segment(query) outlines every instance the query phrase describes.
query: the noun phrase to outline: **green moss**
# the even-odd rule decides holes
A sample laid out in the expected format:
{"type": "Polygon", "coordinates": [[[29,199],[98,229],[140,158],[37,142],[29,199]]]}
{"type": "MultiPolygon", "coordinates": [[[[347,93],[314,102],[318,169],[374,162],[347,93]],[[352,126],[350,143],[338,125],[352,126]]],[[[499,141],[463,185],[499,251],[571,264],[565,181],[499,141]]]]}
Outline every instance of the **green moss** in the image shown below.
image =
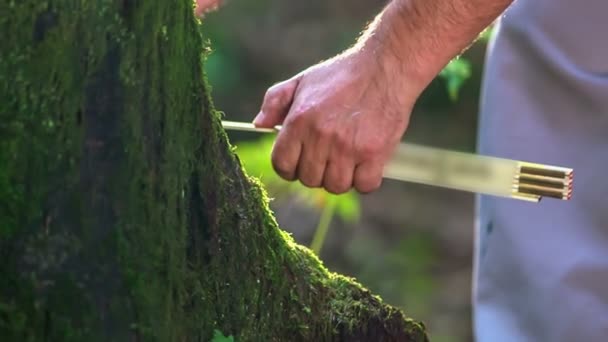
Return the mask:
{"type": "Polygon", "coordinates": [[[0,271],[0,340],[36,341],[46,339],[67,341],[142,340],[177,341],[210,340],[215,329],[240,341],[325,341],[369,334],[368,328],[423,340],[422,326],[405,319],[401,312],[387,306],[353,280],[329,272],[312,252],[296,244],[278,225],[269,208],[267,195],[256,180],[245,175],[221,127],[219,111],[214,110],[202,67],[207,51],[199,31],[201,27],[192,15],[192,1],[116,1],[44,2],[27,0],[0,4],[2,32],[11,32],[0,51],[0,169],[0,271]]]}
{"type": "MultiPolygon", "coordinates": [[[[378,297],[372,295],[354,280],[328,271],[321,262],[310,250],[295,243],[287,233],[279,229],[269,209],[267,196],[257,181],[250,178],[245,187],[249,189],[246,203],[253,203],[242,213],[248,220],[236,224],[239,232],[246,232],[249,243],[237,244],[237,248],[223,252],[238,260],[236,269],[224,269],[219,275],[229,286],[211,289],[206,298],[222,297],[220,302],[209,301],[207,306],[213,308],[240,296],[243,300],[241,310],[242,316],[255,318],[250,320],[234,322],[234,310],[221,314],[218,323],[222,331],[227,331],[235,335],[237,341],[281,341],[286,335],[301,341],[320,340],[338,340],[350,331],[355,332],[374,320],[391,322],[386,325],[394,324],[393,330],[403,329],[410,336],[424,340],[424,326],[405,318],[401,312],[384,304],[378,297]],[[254,239],[257,234],[262,239],[254,239]],[[401,326],[393,322],[402,322],[401,326]]],[[[230,207],[222,209],[226,213],[240,211],[229,202],[230,207]]],[[[232,236],[226,238],[233,241],[239,240],[232,236]]],[[[227,265],[225,260],[220,264],[227,265]]],[[[233,229],[226,233],[234,233],[233,229]]]]}

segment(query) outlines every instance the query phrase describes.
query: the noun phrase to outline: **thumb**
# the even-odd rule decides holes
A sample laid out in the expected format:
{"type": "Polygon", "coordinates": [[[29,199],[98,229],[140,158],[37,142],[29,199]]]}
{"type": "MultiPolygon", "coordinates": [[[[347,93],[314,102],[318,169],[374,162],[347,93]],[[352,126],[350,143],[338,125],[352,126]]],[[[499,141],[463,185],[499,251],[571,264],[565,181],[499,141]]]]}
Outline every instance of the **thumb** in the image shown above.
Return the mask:
{"type": "Polygon", "coordinates": [[[282,123],[289,111],[294,99],[300,80],[299,76],[277,84],[268,89],[266,93],[259,113],[254,120],[254,125],[258,127],[271,128],[282,123]]]}

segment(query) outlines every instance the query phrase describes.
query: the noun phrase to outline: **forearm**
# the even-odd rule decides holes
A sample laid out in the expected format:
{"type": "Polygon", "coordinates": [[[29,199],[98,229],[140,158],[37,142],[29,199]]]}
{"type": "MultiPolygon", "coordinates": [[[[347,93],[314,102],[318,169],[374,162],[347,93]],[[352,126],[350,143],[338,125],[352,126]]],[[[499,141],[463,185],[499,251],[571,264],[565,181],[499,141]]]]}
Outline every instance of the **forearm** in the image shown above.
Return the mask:
{"type": "Polygon", "coordinates": [[[438,74],[449,61],[468,47],[479,35],[487,27],[506,9],[513,0],[393,0],[376,19],[360,39],[356,47],[372,51],[394,77],[413,82],[423,89],[438,74]]]}

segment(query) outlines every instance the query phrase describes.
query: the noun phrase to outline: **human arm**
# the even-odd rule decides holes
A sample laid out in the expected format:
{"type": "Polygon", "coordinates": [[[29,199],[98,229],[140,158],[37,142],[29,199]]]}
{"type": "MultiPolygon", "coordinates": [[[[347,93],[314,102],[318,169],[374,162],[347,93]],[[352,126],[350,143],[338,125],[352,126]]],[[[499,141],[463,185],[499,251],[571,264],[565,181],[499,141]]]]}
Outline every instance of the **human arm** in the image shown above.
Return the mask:
{"type": "Polygon", "coordinates": [[[343,193],[353,187],[362,192],[371,192],[381,185],[383,168],[407,127],[411,110],[419,95],[445,65],[475,40],[479,33],[507,8],[512,0],[392,0],[376,18],[354,46],[336,57],[307,69],[294,77],[270,88],[265,96],[261,110],[254,122],[258,127],[271,127],[283,123],[283,128],[278,135],[272,154],[273,167],[280,176],[289,180],[299,179],[305,186],[322,187],[333,193],[343,193]]]}
{"type": "Polygon", "coordinates": [[[195,7],[195,15],[199,17],[201,17],[207,12],[215,10],[221,5],[222,5],[223,0],[196,0],[195,7]]]}

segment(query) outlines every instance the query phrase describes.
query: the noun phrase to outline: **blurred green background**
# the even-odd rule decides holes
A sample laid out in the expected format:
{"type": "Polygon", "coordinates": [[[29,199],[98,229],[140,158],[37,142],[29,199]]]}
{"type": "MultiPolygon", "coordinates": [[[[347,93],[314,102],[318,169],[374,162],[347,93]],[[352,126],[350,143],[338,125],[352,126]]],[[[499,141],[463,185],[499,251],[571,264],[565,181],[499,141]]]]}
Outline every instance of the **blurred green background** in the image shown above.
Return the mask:
{"type": "MultiPolygon", "coordinates": [[[[282,228],[291,233],[298,242],[312,247],[331,270],[353,276],[389,303],[401,308],[409,315],[423,321],[427,325],[432,341],[441,342],[471,341],[471,285],[473,230],[473,195],[456,191],[385,180],[381,189],[373,194],[362,196],[352,193],[341,196],[331,196],[320,190],[306,189],[298,183],[284,183],[273,172],[269,162],[272,137],[231,132],[230,137],[249,174],[261,178],[273,199],[271,205],[282,228]]],[[[207,73],[216,107],[224,113],[227,120],[251,121],[257,113],[266,89],[275,83],[290,77],[311,65],[335,55],[353,43],[364,27],[387,2],[376,0],[233,0],[226,3],[219,11],[206,16],[203,25],[212,50],[206,61],[207,73]]],[[[485,50],[485,39],[480,39],[462,58],[451,63],[427,89],[419,100],[404,141],[472,152],[475,146],[478,97],[485,50]]]]}

